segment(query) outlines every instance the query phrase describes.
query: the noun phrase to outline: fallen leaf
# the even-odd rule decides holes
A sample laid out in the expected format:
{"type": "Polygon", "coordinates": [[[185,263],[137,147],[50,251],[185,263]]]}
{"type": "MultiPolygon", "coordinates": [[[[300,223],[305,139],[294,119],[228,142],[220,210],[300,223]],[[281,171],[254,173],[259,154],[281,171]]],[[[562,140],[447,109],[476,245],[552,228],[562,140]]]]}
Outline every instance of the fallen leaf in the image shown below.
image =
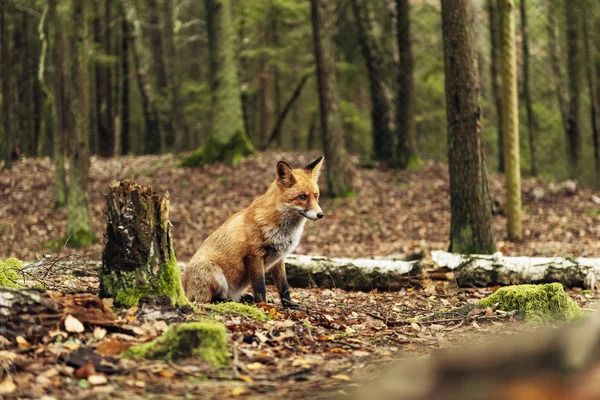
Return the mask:
{"type": "Polygon", "coordinates": [[[79,378],[80,379],[87,379],[92,375],[96,373],[95,367],[94,366],[92,362],[89,362],[76,370],[75,373],[75,377],[79,378]]]}
{"type": "Polygon", "coordinates": [[[90,375],[87,380],[88,380],[89,383],[94,386],[103,385],[107,383],[109,381],[108,380],[105,375],[101,375],[95,374],[97,375],[90,375]]]}
{"type": "Polygon", "coordinates": [[[364,357],[370,355],[371,353],[365,351],[357,350],[352,352],[353,356],[358,357],[364,357]]]}
{"type": "Polygon", "coordinates": [[[166,378],[171,378],[175,376],[175,372],[169,369],[164,369],[159,371],[159,375],[166,378]]]}
{"type": "Polygon", "coordinates": [[[25,338],[21,336],[17,336],[15,340],[16,340],[18,347],[21,350],[25,350],[29,348],[30,346],[30,345],[25,338]]]}
{"type": "Polygon", "coordinates": [[[230,393],[231,396],[238,396],[249,392],[248,391],[246,388],[242,387],[236,387],[232,389],[230,393]]]}
{"type": "Polygon", "coordinates": [[[99,354],[105,356],[112,356],[117,355],[130,348],[134,343],[130,342],[121,341],[113,338],[109,338],[104,340],[97,346],[96,351],[99,354]]]}
{"type": "Polygon", "coordinates": [[[485,315],[488,317],[495,315],[495,313],[492,309],[491,307],[486,307],[485,311],[485,315]]]}
{"type": "Polygon", "coordinates": [[[277,322],[277,327],[279,327],[288,328],[293,326],[296,324],[295,321],[288,319],[285,320],[277,322]]]}
{"type": "Polygon", "coordinates": [[[4,380],[0,382],[0,395],[9,394],[13,393],[17,388],[13,381],[11,376],[9,375],[7,376],[6,376],[4,380]]]}
{"type": "Polygon", "coordinates": [[[254,363],[247,364],[246,367],[249,370],[258,370],[264,368],[264,366],[262,363],[258,362],[254,362],[254,363]]]}
{"type": "Polygon", "coordinates": [[[250,384],[251,383],[252,383],[255,381],[250,377],[246,375],[240,374],[239,373],[238,378],[240,380],[250,384]]]}
{"type": "Polygon", "coordinates": [[[94,338],[98,340],[101,340],[105,337],[107,333],[106,329],[99,327],[95,327],[93,334],[94,338]]]}
{"type": "Polygon", "coordinates": [[[422,331],[421,330],[421,326],[418,324],[414,322],[410,322],[412,323],[410,324],[412,328],[418,332],[422,331]]]}
{"type": "Polygon", "coordinates": [[[85,329],[82,323],[76,318],[69,314],[65,319],[64,323],[65,329],[68,332],[75,333],[79,333],[84,332],[85,329]]]}
{"type": "Polygon", "coordinates": [[[351,379],[348,375],[342,374],[337,374],[330,377],[333,379],[335,379],[345,381],[351,381],[351,379]]]}

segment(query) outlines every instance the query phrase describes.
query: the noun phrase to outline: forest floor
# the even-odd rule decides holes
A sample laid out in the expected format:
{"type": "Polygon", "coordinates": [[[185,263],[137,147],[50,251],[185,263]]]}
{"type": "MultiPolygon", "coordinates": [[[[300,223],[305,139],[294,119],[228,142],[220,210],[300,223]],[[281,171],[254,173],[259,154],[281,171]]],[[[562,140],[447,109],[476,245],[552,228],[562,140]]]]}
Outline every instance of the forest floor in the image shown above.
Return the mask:
{"type": "MultiPolygon", "coordinates": [[[[218,371],[195,359],[172,363],[154,361],[136,362],[116,356],[124,347],[158,337],[170,324],[199,317],[187,313],[168,320],[142,318],[137,309],[117,310],[118,319],[110,326],[99,327],[87,322],[82,333],[69,332],[63,324],[43,332],[43,338],[36,342],[0,336],[0,398],[96,398],[224,398],[233,397],[272,398],[331,398],[345,395],[396,360],[425,355],[438,350],[487,340],[539,328],[522,322],[516,316],[482,309],[465,316],[451,314],[453,309],[472,303],[493,292],[494,288],[458,289],[450,281],[432,285],[404,289],[398,292],[347,292],[337,289],[292,289],[292,299],[302,305],[299,310],[284,310],[276,303],[263,305],[272,319],[264,323],[242,315],[213,316],[226,324],[230,357],[229,367],[218,371]],[[92,354],[94,369],[84,361],[92,354]]],[[[448,248],[449,212],[447,166],[429,162],[419,171],[407,172],[379,169],[356,169],[357,196],[349,199],[321,201],[326,217],[315,223],[308,223],[297,253],[349,257],[408,254],[448,248]]],[[[249,204],[273,180],[276,161],[283,158],[293,166],[307,165],[317,154],[266,153],[247,159],[237,169],[215,164],[197,169],[176,169],[177,159],[171,156],[126,157],[112,160],[93,159],[90,172],[90,207],[94,227],[100,240],[105,226],[104,195],[110,182],[126,178],[170,192],[174,243],[179,261],[187,261],[206,236],[233,213],[249,204]]],[[[509,255],[579,256],[600,257],[600,193],[541,183],[533,179],[524,179],[523,186],[525,241],[517,244],[504,240],[506,219],[501,213],[494,216],[494,228],[499,249],[509,255]]],[[[42,248],[46,241],[65,235],[66,210],[53,210],[52,167],[49,160],[28,160],[0,173],[0,257],[14,256],[31,262],[52,251],[42,248]]],[[[82,273],[53,274],[54,288],[64,292],[81,291],[98,292],[97,269],[82,273]]],[[[79,251],[63,250],[62,256],[83,263],[101,259],[102,241],[79,251]]],[[[598,308],[596,293],[573,290],[568,294],[588,311],[598,308]]],[[[502,179],[494,174],[489,181],[494,199],[503,199],[502,179]]],[[[268,298],[275,299],[278,295],[269,287],[268,298]]]]}

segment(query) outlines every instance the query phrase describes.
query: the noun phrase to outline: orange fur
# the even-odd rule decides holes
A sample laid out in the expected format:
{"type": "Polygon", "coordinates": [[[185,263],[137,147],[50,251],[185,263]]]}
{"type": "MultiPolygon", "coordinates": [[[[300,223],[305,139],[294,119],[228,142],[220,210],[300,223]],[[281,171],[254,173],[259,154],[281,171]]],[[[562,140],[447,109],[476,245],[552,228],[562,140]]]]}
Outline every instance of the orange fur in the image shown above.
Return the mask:
{"type": "Polygon", "coordinates": [[[203,242],[186,268],[182,277],[183,286],[188,298],[193,301],[204,303],[216,300],[227,299],[238,301],[248,287],[252,286],[255,301],[265,301],[265,273],[270,270],[284,305],[292,305],[290,298],[283,258],[298,245],[306,219],[317,219],[323,216],[318,203],[319,190],[317,182],[323,160],[322,156],[303,169],[292,169],[285,163],[281,161],[277,164],[276,178],[265,194],[258,197],[245,209],[233,215],[203,242]]]}

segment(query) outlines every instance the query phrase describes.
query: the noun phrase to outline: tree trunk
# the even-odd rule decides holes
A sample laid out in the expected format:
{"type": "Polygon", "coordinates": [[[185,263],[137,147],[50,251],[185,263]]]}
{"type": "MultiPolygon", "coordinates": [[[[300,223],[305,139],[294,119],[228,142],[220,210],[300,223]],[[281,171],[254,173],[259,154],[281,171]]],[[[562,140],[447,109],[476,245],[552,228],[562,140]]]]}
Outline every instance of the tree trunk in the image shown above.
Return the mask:
{"type": "Polygon", "coordinates": [[[558,104],[564,131],[566,136],[568,131],[568,111],[566,95],[566,91],[564,85],[564,80],[560,62],[557,29],[556,15],[559,11],[554,7],[553,0],[548,0],[548,6],[546,15],[548,16],[548,23],[547,27],[549,39],[549,52],[550,64],[553,76],[558,104]]]}
{"type": "MultiPolygon", "coordinates": [[[[120,111],[121,131],[120,135],[121,145],[121,154],[126,155],[130,153],[130,80],[131,76],[130,71],[130,51],[129,49],[131,41],[131,25],[127,19],[123,18],[121,25],[122,34],[121,35],[121,51],[120,64],[122,84],[120,96],[120,111]]],[[[123,12],[127,13],[127,9],[125,6],[123,12]]]]}
{"type": "Polygon", "coordinates": [[[127,21],[132,28],[131,33],[132,48],[138,86],[140,94],[145,123],[144,144],[144,153],[155,154],[160,153],[161,145],[161,134],[159,118],[153,93],[147,75],[147,67],[144,61],[143,52],[144,53],[141,32],[141,26],[133,0],[122,0],[125,11],[127,21]]]}
{"type": "Polygon", "coordinates": [[[487,0],[487,5],[489,21],[490,39],[490,71],[493,95],[496,112],[497,131],[498,141],[497,139],[498,157],[498,171],[503,173],[505,169],[504,160],[504,147],[502,95],[502,88],[499,73],[499,67],[501,64],[501,45],[500,36],[501,26],[498,8],[498,0],[487,0]]]}
{"type": "Polygon", "coordinates": [[[76,100],[72,105],[74,116],[74,128],[71,135],[70,158],[67,228],[68,246],[73,247],[81,247],[93,243],[96,239],[91,223],[88,205],[88,179],[90,158],[89,149],[89,106],[88,65],[88,34],[86,14],[86,6],[87,0],[72,0],[72,21],[74,21],[74,53],[72,69],[73,85],[73,96],[76,100]]]}
{"type": "MultiPolygon", "coordinates": [[[[105,105],[104,88],[106,84],[104,70],[105,66],[100,61],[100,56],[93,65],[93,73],[94,85],[90,87],[92,95],[92,107],[94,112],[90,114],[91,122],[91,132],[90,149],[92,154],[105,154],[108,152],[104,147],[103,139],[107,133],[107,129],[108,121],[105,113],[106,109],[105,105]]],[[[102,40],[102,21],[100,13],[100,1],[92,1],[93,28],[93,49],[97,49],[101,53],[103,49],[102,40]]]]}
{"type": "Polygon", "coordinates": [[[219,161],[233,165],[238,164],[243,157],[254,152],[254,148],[244,128],[240,88],[237,71],[237,62],[235,57],[234,32],[231,13],[231,0],[205,0],[209,44],[211,99],[211,134],[206,143],[192,154],[183,160],[182,165],[191,167],[219,161]]]}
{"type": "MultiPolygon", "coordinates": [[[[453,254],[442,251],[432,251],[432,260],[436,266],[444,271],[452,271],[457,284],[462,287],[477,286],[482,287],[498,285],[509,285],[535,283],[545,283],[558,282],[568,287],[581,287],[593,289],[597,279],[600,275],[600,259],[596,258],[530,257],[507,257],[498,252],[493,255],[463,255],[453,254]]],[[[437,270],[427,271],[435,275],[437,270]]]]}
{"type": "Polygon", "coordinates": [[[397,158],[401,167],[409,169],[419,167],[422,163],[418,153],[415,121],[414,100],[415,95],[414,88],[414,58],[412,52],[412,38],[410,28],[410,7],[409,0],[396,0],[397,16],[397,44],[399,57],[400,61],[399,66],[397,96],[396,103],[396,129],[398,140],[397,158]]]}
{"type": "Polygon", "coordinates": [[[595,73],[594,69],[595,67],[594,63],[593,50],[590,45],[589,24],[589,17],[586,12],[583,15],[583,28],[585,51],[585,57],[586,75],[590,100],[590,113],[594,151],[594,152],[596,187],[600,189],[600,131],[599,122],[600,112],[598,103],[600,94],[596,92],[595,73]]]}
{"type": "Polygon", "coordinates": [[[329,196],[336,197],[344,197],[351,196],[354,192],[352,167],[345,147],[341,116],[336,89],[334,47],[332,42],[333,30],[332,3],[321,0],[311,0],[311,8],[313,43],[313,47],[316,69],[322,141],[327,165],[327,191],[329,196]]]}
{"type": "Polygon", "coordinates": [[[375,159],[390,163],[396,160],[396,142],[394,138],[392,124],[392,105],[388,87],[385,82],[386,71],[385,70],[384,53],[375,36],[375,30],[372,6],[369,0],[352,0],[352,5],[356,21],[359,41],[367,69],[371,101],[371,121],[374,153],[375,159]]]}
{"type": "Polygon", "coordinates": [[[451,211],[450,251],[458,253],[493,253],[495,249],[492,227],[491,205],[487,177],[487,173],[482,134],[479,79],[476,64],[473,11],[470,0],[442,0],[442,18],[445,71],[445,83],[448,135],[448,152],[450,177],[451,211]]]}
{"type": "Polygon", "coordinates": [[[19,12],[19,21],[16,25],[14,32],[14,58],[15,62],[14,69],[15,88],[18,90],[19,130],[16,136],[18,143],[18,149],[26,155],[35,155],[35,127],[34,92],[33,71],[35,71],[37,66],[33,66],[35,61],[32,49],[32,44],[30,38],[30,21],[31,17],[28,13],[19,12]]]}
{"type": "Polygon", "coordinates": [[[54,75],[54,97],[57,119],[56,118],[57,130],[53,138],[53,152],[55,172],[55,207],[64,207],[67,203],[68,190],[66,182],[65,157],[67,153],[68,141],[72,134],[72,119],[69,96],[68,95],[69,91],[67,75],[69,67],[66,61],[68,57],[66,56],[67,42],[65,34],[62,30],[62,20],[56,12],[56,0],[50,0],[49,23],[53,26],[54,32],[53,61],[55,70],[54,75]]]}
{"type": "Polygon", "coordinates": [[[9,39],[10,31],[7,22],[8,0],[0,0],[0,41],[2,64],[2,90],[3,138],[2,142],[4,166],[6,168],[10,168],[17,148],[17,135],[19,123],[18,120],[19,113],[18,108],[18,96],[14,85],[15,81],[13,68],[14,64],[14,58],[9,39]]]}
{"type": "MultiPolygon", "coordinates": [[[[114,120],[113,93],[115,86],[113,83],[113,65],[112,63],[104,68],[104,79],[105,85],[100,89],[104,90],[104,96],[106,104],[106,133],[104,137],[100,138],[106,152],[106,157],[113,157],[115,153],[115,147],[116,133],[114,130],[114,120]]],[[[115,0],[104,0],[105,9],[104,16],[104,35],[103,40],[104,52],[109,56],[115,56],[112,43],[113,23],[112,7],[115,0]]]]}
{"type": "Polygon", "coordinates": [[[525,102],[527,117],[528,138],[530,154],[530,174],[533,176],[537,176],[535,136],[535,118],[533,110],[533,102],[531,97],[530,78],[530,63],[529,38],[527,16],[527,4],[526,0],[521,0],[520,5],[522,44],[523,70],[523,98],[525,102]]]}
{"type": "Polygon", "coordinates": [[[150,48],[152,55],[152,72],[155,79],[162,106],[167,112],[163,115],[159,115],[164,136],[163,141],[164,142],[163,149],[173,149],[175,142],[173,126],[170,119],[170,109],[172,105],[170,102],[169,83],[169,78],[166,67],[164,46],[162,38],[163,32],[157,0],[147,0],[146,3],[148,11],[149,36],[150,40],[150,48]]]}
{"type": "Polygon", "coordinates": [[[513,0],[502,0],[500,10],[502,17],[502,68],[504,143],[504,149],[506,173],[506,195],[507,233],[510,240],[517,241],[522,239],[520,163],[518,103],[515,31],[515,5],[513,0]]]}
{"type": "Polygon", "coordinates": [[[106,245],[103,254],[100,275],[100,297],[114,297],[116,303],[123,306],[130,306],[137,303],[142,297],[166,296],[170,298],[173,305],[179,306],[187,304],[180,279],[180,274],[173,247],[169,218],[169,197],[167,192],[162,197],[154,193],[151,188],[143,187],[131,182],[119,182],[111,185],[107,198],[108,221],[105,237],[106,245]]]}
{"type": "Polygon", "coordinates": [[[567,31],[567,69],[569,80],[568,90],[569,94],[569,101],[567,127],[567,146],[570,178],[574,179],[580,176],[581,140],[580,128],[581,124],[580,115],[580,82],[581,62],[579,44],[579,0],[573,1],[565,2],[565,7],[567,31]]]}

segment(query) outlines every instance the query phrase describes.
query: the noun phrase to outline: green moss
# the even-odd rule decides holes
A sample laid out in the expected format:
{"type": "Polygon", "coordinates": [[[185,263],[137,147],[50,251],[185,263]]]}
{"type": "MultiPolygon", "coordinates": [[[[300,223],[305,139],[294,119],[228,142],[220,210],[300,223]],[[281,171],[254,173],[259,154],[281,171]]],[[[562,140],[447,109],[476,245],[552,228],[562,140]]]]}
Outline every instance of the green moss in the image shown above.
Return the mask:
{"type": "Polygon", "coordinates": [[[131,272],[127,271],[120,271],[118,274],[113,271],[111,273],[101,276],[102,284],[102,288],[106,295],[113,297],[116,304],[127,307],[138,303],[142,297],[166,296],[170,298],[173,305],[178,307],[188,305],[189,301],[186,297],[181,284],[180,271],[171,245],[171,253],[166,265],[159,268],[161,274],[157,277],[151,274],[152,268],[141,268],[131,272]]]}
{"type": "Polygon", "coordinates": [[[172,327],[160,337],[151,342],[129,348],[122,356],[130,358],[175,361],[191,357],[198,357],[216,367],[223,367],[227,365],[228,356],[226,331],[224,325],[213,321],[203,321],[185,323],[172,327]]]}
{"type": "Polygon", "coordinates": [[[44,244],[42,248],[53,251],[57,251],[61,250],[65,247],[74,248],[80,248],[88,246],[93,244],[98,241],[96,235],[92,232],[83,230],[76,233],[70,236],[58,238],[51,239],[44,244]]]}
{"type": "Polygon", "coordinates": [[[517,311],[523,315],[526,321],[550,322],[555,321],[571,321],[583,315],[583,311],[580,308],[573,300],[568,297],[560,283],[552,283],[537,285],[519,285],[503,287],[499,289],[493,294],[485,299],[481,300],[478,304],[483,307],[492,307],[498,304],[500,309],[506,311],[517,311]]]}
{"type": "Polygon", "coordinates": [[[241,303],[233,302],[222,302],[224,303],[208,304],[204,305],[205,309],[215,314],[221,315],[238,314],[244,315],[257,320],[262,321],[266,321],[270,319],[269,315],[265,311],[254,306],[241,303]]]}
{"type": "Polygon", "coordinates": [[[411,156],[407,161],[405,169],[410,171],[419,169],[423,164],[423,162],[421,158],[417,156],[411,156]]]}
{"type": "Polygon", "coordinates": [[[208,139],[207,143],[182,160],[180,164],[181,167],[197,167],[216,162],[221,162],[226,164],[235,166],[239,164],[243,157],[253,154],[255,150],[247,135],[242,131],[237,131],[230,140],[225,143],[220,142],[212,137],[208,139]]]}
{"type": "Polygon", "coordinates": [[[0,287],[11,288],[21,288],[25,287],[18,283],[19,277],[18,271],[22,270],[23,266],[22,262],[14,258],[9,258],[3,262],[0,258],[0,287]]]}

